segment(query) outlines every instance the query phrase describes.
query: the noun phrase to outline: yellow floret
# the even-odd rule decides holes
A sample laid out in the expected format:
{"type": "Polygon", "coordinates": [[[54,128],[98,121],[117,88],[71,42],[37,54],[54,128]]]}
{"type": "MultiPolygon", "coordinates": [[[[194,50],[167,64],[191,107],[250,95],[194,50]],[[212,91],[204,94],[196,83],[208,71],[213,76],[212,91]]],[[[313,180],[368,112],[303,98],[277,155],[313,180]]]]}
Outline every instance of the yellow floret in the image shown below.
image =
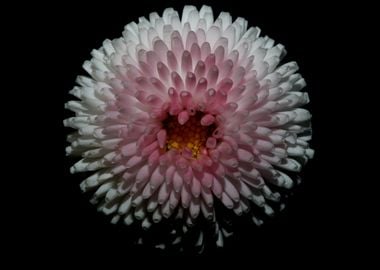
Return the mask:
{"type": "Polygon", "coordinates": [[[205,127],[200,124],[201,115],[197,115],[191,117],[183,126],[178,123],[177,117],[169,117],[166,121],[165,126],[167,130],[167,150],[174,149],[181,151],[186,147],[192,151],[193,158],[197,158],[199,155],[203,147],[208,136],[211,134],[210,127],[205,127]]]}

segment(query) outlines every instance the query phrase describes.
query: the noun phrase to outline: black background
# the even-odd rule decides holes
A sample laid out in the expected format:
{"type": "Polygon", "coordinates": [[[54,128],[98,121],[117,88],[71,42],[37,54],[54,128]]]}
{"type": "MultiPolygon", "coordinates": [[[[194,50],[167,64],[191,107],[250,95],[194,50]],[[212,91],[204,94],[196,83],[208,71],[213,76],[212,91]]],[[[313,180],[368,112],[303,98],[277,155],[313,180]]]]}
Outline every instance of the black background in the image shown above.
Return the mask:
{"type": "MultiPolygon", "coordinates": [[[[313,136],[312,145],[316,152],[314,158],[304,169],[302,184],[295,188],[285,210],[257,230],[253,224],[242,224],[235,238],[225,242],[225,249],[211,250],[197,258],[211,258],[211,262],[227,261],[248,263],[253,267],[258,264],[271,266],[278,263],[285,266],[323,266],[326,262],[336,258],[346,245],[352,244],[354,236],[343,229],[351,223],[342,223],[343,216],[354,209],[355,205],[349,203],[343,187],[348,179],[335,164],[342,145],[342,139],[337,131],[346,124],[342,121],[334,121],[342,116],[340,110],[336,109],[337,91],[335,79],[339,69],[339,60],[343,51],[341,38],[346,28],[339,16],[344,10],[322,3],[303,3],[293,4],[283,1],[279,3],[246,1],[139,1],[134,3],[127,1],[115,3],[110,1],[99,4],[82,5],[62,3],[49,6],[49,12],[43,12],[44,16],[39,18],[38,31],[43,37],[36,50],[41,52],[47,77],[41,91],[49,96],[51,106],[41,105],[40,109],[47,118],[52,114],[57,121],[49,121],[48,133],[57,135],[52,143],[46,143],[42,154],[45,158],[47,177],[40,178],[42,196],[35,196],[33,203],[38,206],[29,219],[32,223],[30,234],[45,248],[41,256],[50,256],[62,262],[69,262],[79,259],[92,262],[117,261],[126,261],[143,257],[149,262],[150,257],[160,255],[167,258],[173,254],[130,245],[129,237],[136,232],[123,226],[116,226],[109,223],[109,218],[98,212],[88,201],[88,196],[81,193],[78,185],[84,176],[69,174],[69,167],[76,161],[65,156],[66,136],[70,130],[62,127],[62,119],[72,115],[63,109],[63,104],[72,98],[68,93],[75,84],[76,75],[86,75],[81,66],[84,61],[90,58],[90,51],[101,46],[104,39],[120,38],[124,25],[156,10],[160,15],[165,7],[172,7],[181,12],[184,4],[195,4],[199,9],[203,3],[213,7],[215,17],[222,11],[230,12],[233,18],[242,17],[248,20],[249,26],[259,26],[264,34],[285,45],[288,53],[282,63],[295,60],[300,65],[300,72],[305,78],[311,102],[308,106],[312,114],[313,136]]],[[[185,253],[180,255],[186,257],[194,255],[185,253]]]]}

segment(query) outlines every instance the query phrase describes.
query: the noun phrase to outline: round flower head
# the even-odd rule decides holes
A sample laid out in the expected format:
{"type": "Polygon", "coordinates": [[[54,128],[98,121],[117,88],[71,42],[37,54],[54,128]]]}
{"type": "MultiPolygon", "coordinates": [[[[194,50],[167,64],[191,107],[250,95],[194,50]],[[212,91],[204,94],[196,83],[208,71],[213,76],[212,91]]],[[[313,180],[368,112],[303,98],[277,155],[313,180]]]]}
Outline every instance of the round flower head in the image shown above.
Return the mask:
{"type": "MultiPolygon", "coordinates": [[[[302,165],[314,155],[307,142],[311,139],[310,112],[299,107],[309,102],[308,94],[300,91],[305,85],[304,79],[297,73],[298,67],[294,61],[279,66],[279,62],[286,52],[283,46],[266,37],[259,37],[260,29],[256,27],[247,28],[247,20],[238,17],[233,23],[230,14],[222,12],[215,21],[210,7],[204,6],[198,11],[194,6],[185,6],[182,15],[170,8],[166,9],[161,17],[156,13],[126,25],[122,38],[105,41],[100,49],[92,51],[92,59],[82,65],[91,77],[78,76],[77,85],[70,93],[79,99],[66,103],[66,108],[75,112],[75,116],[65,120],[64,125],[78,130],[68,137],[67,155],[79,155],[83,158],[71,167],[71,172],[94,172],[80,184],[83,191],[94,190],[93,203],[98,204],[98,209],[108,215],[112,215],[112,222],[139,223],[145,230],[166,219],[173,227],[174,244],[179,243],[192,227],[204,220],[214,228],[212,234],[218,246],[223,245],[223,237],[228,234],[219,221],[218,203],[232,213],[249,215],[256,224],[261,225],[261,214],[273,215],[273,207],[280,199],[279,190],[291,188],[294,181],[287,172],[299,172],[302,165]]],[[[202,246],[205,230],[199,230],[196,245],[202,246]]]]}

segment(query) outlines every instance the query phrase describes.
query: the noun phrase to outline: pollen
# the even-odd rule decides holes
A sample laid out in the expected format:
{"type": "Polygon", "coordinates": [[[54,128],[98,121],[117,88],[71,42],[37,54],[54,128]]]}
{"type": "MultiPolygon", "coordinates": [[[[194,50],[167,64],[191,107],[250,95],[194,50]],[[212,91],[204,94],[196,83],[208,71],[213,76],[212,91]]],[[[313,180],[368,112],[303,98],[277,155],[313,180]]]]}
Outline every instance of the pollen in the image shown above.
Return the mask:
{"type": "Polygon", "coordinates": [[[176,116],[170,116],[162,123],[166,129],[167,133],[167,137],[166,150],[175,149],[182,153],[187,149],[191,151],[192,158],[196,159],[204,148],[208,137],[211,135],[215,128],[215,125],[206,126],[202,126],[200,121],[203,115],[200,112],[195,115],[190,117],[188,121],[185,124],[181,125],[178,121],[176,116]]]}

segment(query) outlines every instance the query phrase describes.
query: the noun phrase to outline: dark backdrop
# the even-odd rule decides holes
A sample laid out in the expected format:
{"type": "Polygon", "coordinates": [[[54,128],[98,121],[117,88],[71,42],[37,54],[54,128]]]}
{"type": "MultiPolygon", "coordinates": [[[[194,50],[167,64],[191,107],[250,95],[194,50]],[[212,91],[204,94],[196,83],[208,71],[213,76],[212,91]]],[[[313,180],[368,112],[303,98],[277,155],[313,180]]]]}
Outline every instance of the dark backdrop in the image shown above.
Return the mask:
{"type": "MultiPolygon", "coordinates": [[[[226,241],[225,249],[208,251],[204,256],[219,256],[217,261],[246,262],[253,267],[258,263],[291,265],[302,265],[308,268],[316,263],[322,264],[336,255],[336,250],[351,239],[341,231],[340,218],[346,210],[343,206],[345,202],[340,187],[345,180],[335,165],[339,136],[331,129],[337,129],[344,124],[334,121],[341,116],[339,110],[333,110],[337,90],[332,87],[337,68],[336,57],[340,44],[335,38],[341,34],[342,26],[337,15],[337,10],[326,4],[311,3],[291,4],[286,1],[276,4],[269,1],[204,1],[213,8],[215,17],[222,11],[229,11],[235,19],[239,16],[247,19],[250,26],[259,26],[264,34],[285,45],[288,53],[283,62],[296,60],[300,67],[300,72],[305,78],[311,102],[308,106],[312,114],[313,134],[312,146],[315,150],[315,156],[304,169],[302,184],[295,188],[285,210],[258,229],[252,224],[242,223],[235,239],[226,241]]],[[[123,226],[116,226],[109,223],[109,218],[98,212],[88,201],[88,197],[80,192],[79,185],[84,175],[71,175],[68,168],[76,161],[65,156],[65,138],[70,129],[63,128],[61,120],[72,115],[63,109],[63,104],[72,98],[67,93],[75,84],[76,75],[86,75],[81,67],[83,62],[90,58],[90,51],[101,46],[103,39],[120,37],[124,25],[154,11],[161,13],[167,7],[173,7],[181,12],[184,4],[194,4],[200,9],[201,3],[192,1],[139,1],[133,3],[124,0],[122,4],[109,1],[84,5],[62,3],[51,5],[40,20],[39,29],[45,32],[40,48],[48,67],[49,81],[45,86],[53,105],[45,110],[56,113],[58,121],[50,121],[49,132],[58,133],[57,145],[48,143],[46,152],[53,154],[48,162],[49,176],[41,180],[44,184],[38,215],[43,216],[42,220],[34,220],[35,234],[50,255],[58,256],[59,260],[70,262],[73,257],[91,261],[118,260],[125,261],[142,256],[146,258],[167,253],[129,245],[129,237],[136,232],[123,226]]]]}

